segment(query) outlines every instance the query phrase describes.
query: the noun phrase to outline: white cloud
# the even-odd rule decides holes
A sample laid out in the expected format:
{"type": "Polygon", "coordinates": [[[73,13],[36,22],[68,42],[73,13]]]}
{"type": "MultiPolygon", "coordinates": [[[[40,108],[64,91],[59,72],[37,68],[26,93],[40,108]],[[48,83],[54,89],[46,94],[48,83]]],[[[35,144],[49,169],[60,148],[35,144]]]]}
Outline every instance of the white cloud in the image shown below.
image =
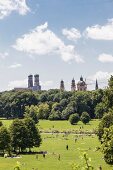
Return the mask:
{"type": "Polygon", "coordinates": [[[0,0],[0,19],[2,19],[7,16],[11,14],[11,12],[16,11],[21,15],[25,15],[29,10],[30,12],[30,10],[26,3],[26,0],[0,0]]]}
{"type": "Polygon", "coordinates": [[[89,27],[87,27],[84,33],[84,35],[88,38],[94,39],[97,40],[113,40],[113,19],[109,19],[107,24],[102,26],[100,25],[96,25],[89,27]]]}
{"type": "Polygon", "coordinates": [[[11,65],[10,64],[9,68],[13,68],[13,69],[17,68],[22,67],[22,64],[16,63],[11,65]]]}
{"type": "Polygon", "coordinates": [[[31,54],[41,55],[54,54],[60,55],[62,59],[66,62],[71,61],[69,60],[74,60],[79,63],[79,62],[83,62],[83,59],[78,55],[76,51],[75,46],[71,45],[65,45],[63,41],[54,33],[50,30],[49,31],[47,22],[43,25],[37,26],[37,27],[27,34],[24,34],[20,39],[19,37],[16,41],[16,44],[12,46],[15,48],[15,49],[21,51],[31,54]]]}
{"type": "Polygon", "coordinates": [[[113,76],[113,72],[107,72],[99,71],[97,72],[93,75],[92,75],[87,78],[93,81],[97,80],[96,79],[100,81],[108,81],[108,79],[109,79],[112,74],[113,76]]]}
{"type": "Polygon", "coordinates": [[[0,53],[0,59],[5,59],[9,54],[6,52],[2,53],[0,53]]]}
{"type": "Polygon", "coordinates": [[[108,85],[108,81],[111,76],[112,74],[113,76],[113,72],[107,72],[106,70],[106,72],[99,70],[101,71],[97,71],[94,75],[91,75],[88,77],[87,78],[88,89],[90,90],[94,90],[95,88],[96,79],[97,79],[99,87],[99,88],[103,88],[102,89],[107,87],[108,85]]]}
{"type": "Polygon", "coordinates": [[[9,90],[13,89],[17,87],[18,88],[22,88],[23,86],[23,88],[27,87],[27,79],[23,79],[25,80],[18,80],[10,81],[8,84],[8,90],[9,90]]]}
{"type": "Polygon", "coordinates": [[[52,80],[48,80],[50,81],[41,82],[41,85],[44,86],[52,86],[53,85],[53,81],[52,80]]]}
{"type": "Polygon", "coordinates": [[[98,58],[99,61],[103,63],[110,62],[110,63],[113,62],[113,56],[112,55],[103,53],[104,54],[100,54],[98,58]]]}
{"type": "Polygon", "coordinates": [[[78,30],[74,28],[69,29],[65,28],[62,30],[62,34],[66,36],[67,38],[68,39],[74,41],[75,41],[80,38],[81,38],[81,34],[80,34],[79,30],[78,30]]]}

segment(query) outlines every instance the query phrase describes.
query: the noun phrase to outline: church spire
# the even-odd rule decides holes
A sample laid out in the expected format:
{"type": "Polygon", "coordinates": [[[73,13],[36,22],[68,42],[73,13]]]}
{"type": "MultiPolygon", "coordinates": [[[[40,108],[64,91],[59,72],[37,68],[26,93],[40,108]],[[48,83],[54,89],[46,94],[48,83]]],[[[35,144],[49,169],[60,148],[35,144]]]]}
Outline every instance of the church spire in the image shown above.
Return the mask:
{"type": "Polygon", "coordinates": [[[75,91],[76,89],[75,81],[73,77],[71,85],[71,91],[75,91]]]}
{"type": "Polygon", "coordinates": [[[95,90],[99,89],[98,88],[98,83],[96,78],[96,81],[95,90]]]}
{"type": "Polygon", "coordinates": [[[65,90],[64,83],[63,79],[62,81],[61,79],[60,86],[60,90],[63,91],[65,90]]]}

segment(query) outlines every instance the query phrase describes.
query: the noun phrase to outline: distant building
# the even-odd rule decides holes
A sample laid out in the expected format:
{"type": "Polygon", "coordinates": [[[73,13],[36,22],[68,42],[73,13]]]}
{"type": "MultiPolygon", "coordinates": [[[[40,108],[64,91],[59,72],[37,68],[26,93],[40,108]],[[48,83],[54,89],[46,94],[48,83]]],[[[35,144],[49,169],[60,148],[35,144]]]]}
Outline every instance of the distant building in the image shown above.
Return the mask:
{"type": "Polygon", "coordinates": [[[60,90],[63,91],[65,90],[64,83],[63,79],[62,81],[61,79],[60,86],[60,90]]]}
{"type": "Polygon", "coordinates": [[[15,87],[14,90],[17,91],[29,91],[30,89],[22,87],[15,87]]]}
{"type": "Polygon", "coordinates": [[[37,74],[35,75],[34,76],[34,86],[33,83],[33,75],[29,75],[28,78],[28,89],[30,89],[34,91],[40,91],[41,89],[41,87],[39,83],[39,75],[37,74]]]}
{"type": "Polygon", "coordinates": [[[98,88],[98,83],[96,78],[96,81],[95,90],[99,89],[98,88]]]}
{"type": "Polygon", "coordinates": [[[86,91],[87,89],[87,85],[85,81],[84,81],[82,76],[81,75],[80,80],[77,84],[77,90],[80,91],[86,91]]]}
{"type": "Polygon", "coordinates": [[[73,79],[71,85],[71,91],[75,91],[76,89],[75,81],[73,77],[73,79]]]}
{"type": "Polygon", "coordinates": [[[33,75],[29,75],[28,78],[28,87],[24,88],[25,87],[17,87],[13,89],[17,91],[22,90],[30,90],[37,91],[41,91],[41,87],[39,81],[39,75],[37,74],[35,75],[34,76],[34,86],[33,83],[33,75]]]}
{"type": "Polygon", "coordinates": [[[31,89],[33,88],[33,75],[29,75],[28,78],[28,88],[31,89]]]}

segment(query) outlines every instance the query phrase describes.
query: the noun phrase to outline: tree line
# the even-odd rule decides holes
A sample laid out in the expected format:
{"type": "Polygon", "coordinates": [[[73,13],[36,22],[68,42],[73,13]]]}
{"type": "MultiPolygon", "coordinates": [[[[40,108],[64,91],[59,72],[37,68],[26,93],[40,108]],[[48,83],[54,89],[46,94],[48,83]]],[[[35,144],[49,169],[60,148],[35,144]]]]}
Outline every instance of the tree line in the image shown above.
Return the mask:
{"type": "Polygon", "coordinates": [[[60,90],[56,89],[52,90],[51,88],[51,90],[38,92],[28,91],[13,91],[15,90],[2,92],[0,94],[0,117],[4,117],[8,119],[20,118],[24,118],[24,117],[27,112],[33,112],[33,110],[37,113],[38,119],[60,120],[68,120],[70,115],[75,113],[79,114],[80,118],[83,112],[87,112],[91,118],[91,119],[96,118],[101,118],[103,115],[103,111],[104,109],[102,101],[103,101],[103,97],[106,92],[106,90],[98,89],[100,90],[88,91],[77,91],[73,92],[67,91],[61,92],[60,90]]]}

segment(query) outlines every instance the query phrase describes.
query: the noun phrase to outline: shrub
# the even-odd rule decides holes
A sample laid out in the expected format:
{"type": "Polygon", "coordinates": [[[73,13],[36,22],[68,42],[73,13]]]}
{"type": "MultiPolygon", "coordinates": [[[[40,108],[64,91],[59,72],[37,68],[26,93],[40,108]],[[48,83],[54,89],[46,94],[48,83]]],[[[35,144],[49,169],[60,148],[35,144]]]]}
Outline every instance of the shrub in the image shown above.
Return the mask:
{"type": "Polygon", "coordinates": [[[80,119],[81,119],[81,121],[85,124],[89,122],[91,118],[90,117],[88,113],[87,112],[83,112],[80,119]]]}
{"type": "Polygon", "coordinates": [[[76,113],[71,115],[70,114],[69,121],[72,125],[74,124],[77,124],[80,119],[78,114],[76,113]]]}

